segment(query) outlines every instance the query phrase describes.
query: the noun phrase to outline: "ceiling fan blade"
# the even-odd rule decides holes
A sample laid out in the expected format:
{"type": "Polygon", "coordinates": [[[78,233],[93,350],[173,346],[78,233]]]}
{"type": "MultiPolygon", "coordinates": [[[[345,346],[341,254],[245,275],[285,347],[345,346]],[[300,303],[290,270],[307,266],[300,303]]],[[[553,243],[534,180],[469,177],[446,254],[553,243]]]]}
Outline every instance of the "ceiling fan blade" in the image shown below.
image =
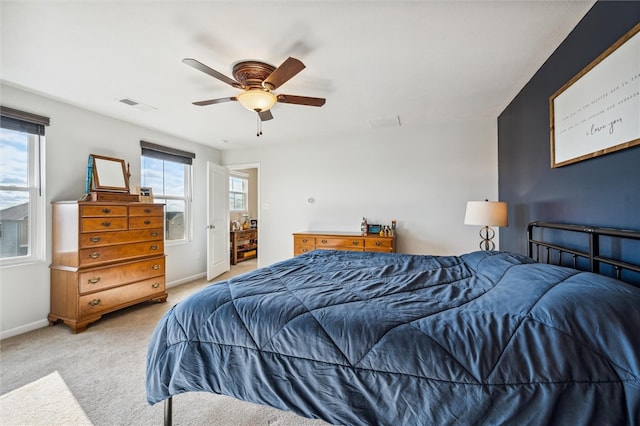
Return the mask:
{"type": "Polygon", "coordinates": [[[264,80],[263,85],[270,90],[275,90],[305,68],[305,65],[300,61],[292,57],[289,57],[264,80]]]}
{"type": "Polygon", "coordinates": [[[283,103],[296,104],[301,105],[314,106],[319,107],[324,105],[327,99],[320,98],[290,95],[280,94],[277,97],[277,101],[283,103]]]}
{"type": "Polygon", "coordinates": [[[192,103],[195,105],[200,106],[204,106],[221,103],[232,101],[236,101],[238,99],[235,97],[228,97],[226,98],[222,98],[207,100],[195,102],[192,103]]]}
{"type": "Polygon", "coordinates": [[[261,121],[266,121],[270,120],[274,118],[270,110],[266,110],[268,111],[262,111],[258,112],[258,116],[259,116],[261,121]]]}
{"type": "Polygon", "coordinates": [[[182,61],[183,63],[188,65],[215,78],[236,88],[242,88],[241,84],[234,80],[194,59],[190,58],[184,58],[182,61]]]}

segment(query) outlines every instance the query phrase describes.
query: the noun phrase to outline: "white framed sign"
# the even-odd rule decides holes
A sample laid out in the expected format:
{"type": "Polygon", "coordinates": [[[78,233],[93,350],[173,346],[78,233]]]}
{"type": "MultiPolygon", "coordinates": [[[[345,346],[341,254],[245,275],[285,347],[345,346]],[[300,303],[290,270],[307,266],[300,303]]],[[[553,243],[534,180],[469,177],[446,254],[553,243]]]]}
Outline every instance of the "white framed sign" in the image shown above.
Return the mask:
{"type": "Polygon", "coordinates": [[[638,24],[555,93],[550,98],[551,167],[555,168],[623,149],[640,144],[640,24],[638,24]]]}

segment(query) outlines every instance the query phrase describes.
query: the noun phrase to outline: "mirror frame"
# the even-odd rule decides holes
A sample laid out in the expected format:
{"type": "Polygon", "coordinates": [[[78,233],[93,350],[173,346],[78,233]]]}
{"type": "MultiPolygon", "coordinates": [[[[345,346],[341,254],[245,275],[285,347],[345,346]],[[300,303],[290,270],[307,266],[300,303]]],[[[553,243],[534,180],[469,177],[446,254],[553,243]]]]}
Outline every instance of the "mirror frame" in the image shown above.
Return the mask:
{"type": "Polygon", "coordinates": [[[98,191],[124,192],[129,193],[129,181],[125,163],[126,162],[122,159],[92,154],[92,180],[91,191],[98,191]]]}

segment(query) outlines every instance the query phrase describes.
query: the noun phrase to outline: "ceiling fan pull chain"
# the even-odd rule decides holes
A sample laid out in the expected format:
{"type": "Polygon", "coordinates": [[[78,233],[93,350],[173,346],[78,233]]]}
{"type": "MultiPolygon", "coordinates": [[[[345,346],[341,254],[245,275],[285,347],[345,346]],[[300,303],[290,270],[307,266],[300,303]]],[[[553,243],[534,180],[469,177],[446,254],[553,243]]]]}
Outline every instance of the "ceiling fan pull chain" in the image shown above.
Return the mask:
{"type": "Polygon", "coordinates": [[[257,111],[256,110],[257,116],[256,114],[257,120],[257,132],[256,136],[258,137],[262,135],[262,121],[260,118],[259,112],[257,111]]]}

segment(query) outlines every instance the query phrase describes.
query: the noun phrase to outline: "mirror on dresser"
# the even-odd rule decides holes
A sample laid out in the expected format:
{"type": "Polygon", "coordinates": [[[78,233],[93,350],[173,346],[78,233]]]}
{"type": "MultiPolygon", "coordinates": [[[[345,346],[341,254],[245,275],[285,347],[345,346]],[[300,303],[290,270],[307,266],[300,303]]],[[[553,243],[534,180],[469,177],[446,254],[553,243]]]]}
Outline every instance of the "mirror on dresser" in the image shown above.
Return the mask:
{"type": "Polygon", "coordinates": [[[91,154],[92,159],[91,190],[97,191],[129,192],[129,178],[127,169],[124,160],[116,158],[93,154],[91,154]]]}
{"type": "Polygon", "coordinates": [[[131,194],[129,183],[130,174],[128,165],[125,164],[125,160],[112,157],[94,154],[90,154],[88,163],[86,191],[90,191],[83,196],[83,201],[118,201],[131,202],[140,201],[138,194],[131,194]]]}

